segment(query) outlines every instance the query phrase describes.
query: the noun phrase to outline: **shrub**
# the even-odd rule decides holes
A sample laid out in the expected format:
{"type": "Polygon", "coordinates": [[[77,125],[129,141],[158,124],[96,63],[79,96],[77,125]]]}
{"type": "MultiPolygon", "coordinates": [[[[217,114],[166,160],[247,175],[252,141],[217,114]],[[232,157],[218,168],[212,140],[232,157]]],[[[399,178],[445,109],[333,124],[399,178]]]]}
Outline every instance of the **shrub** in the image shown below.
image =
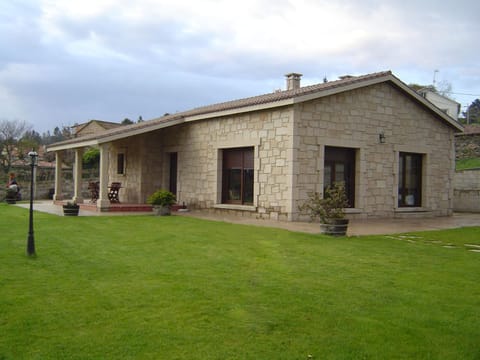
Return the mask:
{"type": "Polygon", "coordinates": [[[348,207],[348,200],[346,194],[344,183],[337,182],[325,189],[325,195],[323,198],[318,192],[310,193],[307,201],[298,208],[303,213],[308,214],[312,220],[319,218],[324,223],[329,223],[333,219],[343,219],[345,216],[345,208],[348,207]]]}
{"type": "Polygon", "coordinates": [[[172,192],[165,190],[158,190],[148,197],[147,202],[147,203],[152,205],[169,206],[173,205],[176,201],[176,197],[175,196],[172,192]]]}

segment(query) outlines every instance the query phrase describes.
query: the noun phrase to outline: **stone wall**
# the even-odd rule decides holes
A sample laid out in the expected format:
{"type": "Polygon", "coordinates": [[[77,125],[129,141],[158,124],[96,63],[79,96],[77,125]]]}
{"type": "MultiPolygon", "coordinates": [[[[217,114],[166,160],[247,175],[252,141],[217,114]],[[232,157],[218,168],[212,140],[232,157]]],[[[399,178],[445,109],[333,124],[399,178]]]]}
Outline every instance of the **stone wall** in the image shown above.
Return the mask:
{"type": "MultiPolygon", "coordinates": [[[[38,168],[37,171],[34,191],[35,195],[34,199],[51,199],[52,197],[55,184],[54,177],[54,169],[50,168],[38,168]]],[[[25,200],[30,200],[31,173],[30,167],[17,167],[10,170],[15,173],[17,181],[21,189],[22,199],[25,200]]],[[[73,196],[73,173],[71,168],[63,170],[63,199],[71,199],[73,196]]],[[[90,193],[88,189],[88,181],[98,181],[98,169],[86,169],[83,171],[82,196],[86,199],[90,199],[90,193]]],[[[0,199],[5,198],[5,188],[3,185],[0,190],[0,199]]],[[[5,174],[2,178],[2,183],[6,184],[8,178],[5,174]]]]}
{"type": "Polygon", "coordinates": [[[160,188],[168,188],[169,177],[168,166],[168,153],[178,152],[178,169],[177,196],[179,204],[184,202],[191,208],[212,209],[219,206],[219,211],[244,211],[243,215],[286,220],[291,210],[291,197],[292,137],[288,135],[293,132],[293,108],[283,108],[279,110],[258,112],[189,123],[160,130],[139,136],[128,140],[116,142],[112,147],[110,174],[112,181],[122,181],[128,187],[124,194],[127,202],[145,201],[148,195],[160,188]],[[254,146],[255,185],[253,206],[238,206],[220,205],[222,149],[254,146]],[[127,149],[127,157],[126,174],[121,176],[115,174],[115,161],[111,161],[121,149],[127,149]]]}
{"type": "Polygon", "coordinates": [[[235,212],[244,216],[283,220],[301,219],[297,209],[311,191],[323,191],[323,167],[325,146],[348,147],[356,150],[356,188],[355,209],[348,210],[353,217],[393,217],[412,212],[428,215],[448,215],[452,214],[454,152],[453,129],[392,85],[384,83],[318,99],[292,106],[191,122],[158,130],[112,143],[110,149],[110,181],[122,181],[121,198],[123,202],[142,203],[157,189],[168,188],[169,180],[168,154],[174,152],[178,154],[177,198],[179,203],[185,202],[189,207],[219,212],[235,212]],[[255,175],[254,206],[238,206],[221,204],[222,149],[253,146],[255,175]],[[400,151],[423,154],[422,208],[398,208],[398,160],[400,151]],[[126,169],[125,174],[116,174],[116,158],[118,153],[125,153],[126,169]],[[385,134],[386,143],[379,143],[379,133],[385,134]]]}
{"type": "Polygon", "coordinates": [[[456,135],[455,140],[456,158],[459,159],[478,157],[480,157],[480,134],[467,134],[463,135],[456,135]]]}
{"type": "MultiPolygon", "coordinates": [[[[323,192],[323,167],[325,146],[344,147],[355,149],[356,154],[355,189],[355,209],[349,209],[352,217],[389,217],[402,216],[407,212],[421,212],[425,215],[450,215],[452,211],[452,179],[454,162],[453,155],[453,130],[394,87],[385,83],[323,98],[310,102],[297,105],[296,114],[296,157],[299,163],[294,176],[294,188],[298,195],[293,207],[294,211],[307,197],[309,191],[323,192]],[[424,172],[422,176],[422,208],[398,208],[398,173],[400,152],[410,152],[422,154],[424,172]],[[385,134],[385,143],[379,143],[379,133],[385,134]]],[[[293,217],[298,218],[298,211],[293,217]]]]}
{"type": "MultiPolygon", "coordinates": [[[[480,212],[480,169],[468,169],[470,170],[456,171],[454,177],[454,211],[463,211],[480,212]]],[[[480,157],[480,134],[476,133],[468,133],[466,134],[458,135],[455,137],[456,159],[465,159],[477,157],[480,157]]],[[[466,131],[469,131],[468,127],[466,127],[466,131]]]]}
{"type": "Polygon", "coordinates": [[[480,212],[480,169],[468,169],[470,170],[456,171],[454,178],[454,211],[473,212],[480,212]]]}

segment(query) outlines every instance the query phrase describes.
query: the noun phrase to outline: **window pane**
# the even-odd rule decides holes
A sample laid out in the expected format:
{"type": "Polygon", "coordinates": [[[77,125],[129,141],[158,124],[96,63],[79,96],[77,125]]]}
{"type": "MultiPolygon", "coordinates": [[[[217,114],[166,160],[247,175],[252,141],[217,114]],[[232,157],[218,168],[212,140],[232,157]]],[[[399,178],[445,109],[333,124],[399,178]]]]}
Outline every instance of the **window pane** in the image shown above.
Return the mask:
{"type": "Polygon", "coordinates": [[[342,183],[344,184],[346,180],[345,171],[345,164],[343,163],[336,163],[335,166],[335,182],[342,183]]]}
{"type": "Polygon", "coordinates": [[[355,164],[356,150],[352,148],[332,147],[327,146],[325,149],[324,178],[324,190],[334,182],[344,183],[348,201],[350,207],[354,207],[355,191],[355,164]]]}
{"type": "Polygon", "coordinates": [[[331,177],[331,167],[329,164],[325,164],[324,169],[324,189],[325,189],[332,184],[331,177]]]}
{"type": "Polygon", "coordinates": [[[248,204],[253,204],[254,173],[254,169],[245,169],[244,172],[244,180],[243,199],[243,203],[248,204]]]}
{"type": "Polygon", "coordinates": [[[228,189],[226,190],[228,191],[227,196],[227,200],[232,201],[237,201],[241,200],[241,169],[228,169],[227,172],[228,189]]]}
{"type": "Polygon", "coordinates": [[[223,168],[222,201],[227,203],[246,204],[253,204],[254,174],[254,147],[245,148],[227,149],[223,151],[223,168]]]}
{"type": "Polygon", "coordinates": [[[118,155],[117,153],[117,174],[124,174],[124,155],[123,153],[119,153],[118,155]]]}
{"type": "Polygon", "coordinates": [[[421,206],[422,170],[422,154],[400,153],[399,160],[399,181],[398,202],[399,206],[421,206]]]}

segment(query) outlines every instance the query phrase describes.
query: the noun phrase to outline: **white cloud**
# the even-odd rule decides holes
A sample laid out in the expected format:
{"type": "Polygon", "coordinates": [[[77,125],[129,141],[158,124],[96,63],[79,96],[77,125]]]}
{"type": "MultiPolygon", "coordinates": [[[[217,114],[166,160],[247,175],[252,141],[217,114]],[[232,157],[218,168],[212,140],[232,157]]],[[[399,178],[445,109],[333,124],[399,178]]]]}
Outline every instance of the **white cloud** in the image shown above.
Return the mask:
{"type": "Polygon", "coordinates": [[[480,26],[475,16],[480,10],[480,3],[467,0],[448,1],[380,0],[246,0],[242,1],[212,0],[193,1],[179,0],[24,0],[20,2],[0,2],[0,86],[3,90],[2,99],[16,100],[18,113],[35,116],[45,113],[44,121],[60,124],[69,119],[82,121],[94,116],[115,121],[124,117],[155,116],[212,102],[253,95],[284,86],[283,74],[292,71],[304,73],[304,84],[320,80],[326,75],[332,81],[338,74],[358,74],[391,69],[407,82],[431,83],[433,70],[439,68],[440,79],[451,81],[455,91],[479,92],[480,77],[475,46],[480,26]]]}

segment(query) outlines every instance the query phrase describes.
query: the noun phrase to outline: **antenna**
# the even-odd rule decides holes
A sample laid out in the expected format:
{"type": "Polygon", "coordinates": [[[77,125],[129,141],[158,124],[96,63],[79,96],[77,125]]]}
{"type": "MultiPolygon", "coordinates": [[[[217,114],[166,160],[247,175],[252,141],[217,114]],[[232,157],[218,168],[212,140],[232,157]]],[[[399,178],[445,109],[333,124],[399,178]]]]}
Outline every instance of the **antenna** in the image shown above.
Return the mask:
{"type": "Polygon", "coordinates": [[[435,88],[436,80],[436,74],[440,71],[437,69],[434,70],[433,79],[433,85],[435,88]]]}

